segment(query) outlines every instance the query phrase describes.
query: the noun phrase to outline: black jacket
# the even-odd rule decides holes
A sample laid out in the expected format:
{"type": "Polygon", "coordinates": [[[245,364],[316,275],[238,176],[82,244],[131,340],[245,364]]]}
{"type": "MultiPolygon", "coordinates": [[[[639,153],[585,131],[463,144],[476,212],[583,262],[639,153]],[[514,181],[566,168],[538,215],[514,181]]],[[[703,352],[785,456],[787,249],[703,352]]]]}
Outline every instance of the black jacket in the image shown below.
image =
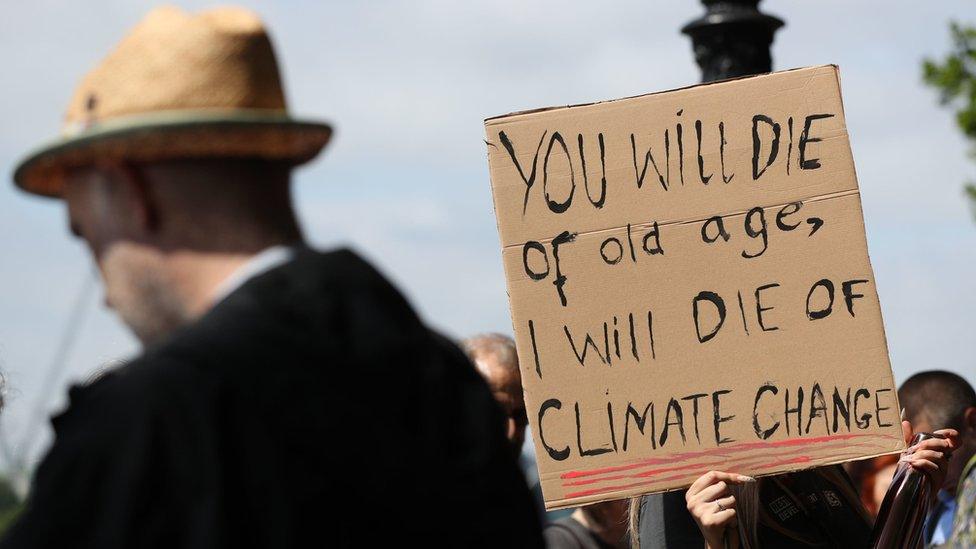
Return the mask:
{"type": "Polygon", "coordinates": [[[199,548],[368,546],[385,545],[457,546],[537,547],[543,544],[531,498],[507,447],[500,414],[482,380],[456,347],[424,326],[400,294],[368,264],[347,250],[323,254],[304,249],[291,262],[251,279],[199,320],[132,362],[86,387],[72,388],[70,409],[53,419],[56,441],[38,470],[26,510],[0,548],[199,548]]]}

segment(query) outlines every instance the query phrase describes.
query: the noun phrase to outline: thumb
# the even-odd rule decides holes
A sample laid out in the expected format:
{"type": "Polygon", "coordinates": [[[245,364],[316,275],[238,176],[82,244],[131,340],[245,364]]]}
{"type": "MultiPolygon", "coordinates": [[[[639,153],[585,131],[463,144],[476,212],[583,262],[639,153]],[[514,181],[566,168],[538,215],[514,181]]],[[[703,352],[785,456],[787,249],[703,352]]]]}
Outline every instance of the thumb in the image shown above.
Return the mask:
{"type": "Polygon", "coordinates": [[[913,429],[911,424],[908,420],[904,420],[901,422],[903,435],[906,445],[910,445],[912,439],[913,433],[913,429]]]}

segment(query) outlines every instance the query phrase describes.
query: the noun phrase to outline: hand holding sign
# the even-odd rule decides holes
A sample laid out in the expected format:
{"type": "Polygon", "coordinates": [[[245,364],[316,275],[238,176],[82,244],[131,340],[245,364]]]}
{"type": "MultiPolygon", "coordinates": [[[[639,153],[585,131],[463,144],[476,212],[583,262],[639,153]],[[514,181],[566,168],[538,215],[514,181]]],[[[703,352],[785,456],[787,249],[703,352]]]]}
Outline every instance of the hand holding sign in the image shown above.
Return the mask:
{"type": "Polygon", "coordinates": [[[756,482],[753,478],[743,475],[733,474],[717,471],[710,471],[696,480],[689,488],[686,493],[687,509],[701,530],[708,547],[722,547],[724,538],[729,530],[734,531],[737,519],[736,500],[729,490],[729,485],[756,482]]]}

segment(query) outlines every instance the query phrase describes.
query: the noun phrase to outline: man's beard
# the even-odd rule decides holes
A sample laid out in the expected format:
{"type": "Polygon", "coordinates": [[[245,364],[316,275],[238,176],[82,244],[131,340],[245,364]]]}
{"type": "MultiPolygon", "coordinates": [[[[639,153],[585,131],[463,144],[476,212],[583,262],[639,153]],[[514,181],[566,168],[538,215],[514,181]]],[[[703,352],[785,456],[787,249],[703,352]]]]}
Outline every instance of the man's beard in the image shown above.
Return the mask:
{"type": "Polygon", "coordinates": [[[121,271],[118,291],[109,297],[110,305],[146,348],[159,343],[181,327],[189,323],[191,319],[174,290],[174,285],[167,278],[160,269],[128,267],[121,271]]]}

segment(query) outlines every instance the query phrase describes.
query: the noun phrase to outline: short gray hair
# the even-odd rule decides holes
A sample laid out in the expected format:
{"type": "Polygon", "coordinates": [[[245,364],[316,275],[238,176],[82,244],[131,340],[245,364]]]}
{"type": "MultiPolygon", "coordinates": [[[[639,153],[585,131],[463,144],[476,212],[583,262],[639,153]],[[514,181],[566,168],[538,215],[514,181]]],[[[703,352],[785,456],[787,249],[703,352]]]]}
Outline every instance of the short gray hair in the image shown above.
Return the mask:
{"type": "Polygon", "coordinates": [[[464,339],[461,343],[461,347],[473,362],[480,356],[488,355],[496,357],[499,363],[518,372],[519,365],[515,342],[512,338],[506,335],[497,333],[483,333],[464,339]]]}

